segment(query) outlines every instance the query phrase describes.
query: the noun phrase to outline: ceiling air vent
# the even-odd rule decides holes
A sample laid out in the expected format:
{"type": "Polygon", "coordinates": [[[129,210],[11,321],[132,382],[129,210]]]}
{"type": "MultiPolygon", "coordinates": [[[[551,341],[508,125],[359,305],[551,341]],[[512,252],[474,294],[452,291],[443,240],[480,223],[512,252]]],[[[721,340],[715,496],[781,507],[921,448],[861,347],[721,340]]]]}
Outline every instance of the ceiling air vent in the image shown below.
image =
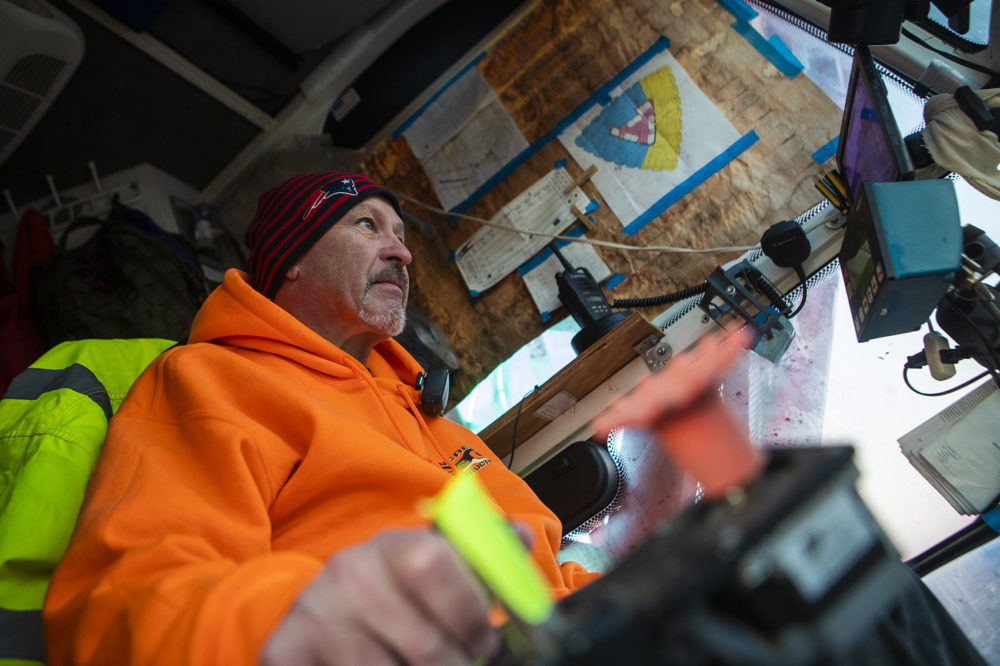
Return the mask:
{"type": "Polygon", "coordinates": [[[52,11],[44,3],[39,0],[9,0],[11,3],[19,6],[26,10],[36,14],[44,18],[51,19],[55,17],[52,11]]]}
{"type": "Polygon", "coordinates": [[[32,129],[71,76],[82,58],[84,50],[84,39],[79,27],[66,16],[42,0],[0,0],[0,44],[5,45],[0,52],[0,163],[5,161],[32,129]]]}
{"type": "Polygon", "coordinates": [[[67,63],[58,58],[43,54],[33,54],[21,58],[12,68],[4,79],[5,84],[37,95],[44,96],[50,91],[58,76],[67,63]]]}

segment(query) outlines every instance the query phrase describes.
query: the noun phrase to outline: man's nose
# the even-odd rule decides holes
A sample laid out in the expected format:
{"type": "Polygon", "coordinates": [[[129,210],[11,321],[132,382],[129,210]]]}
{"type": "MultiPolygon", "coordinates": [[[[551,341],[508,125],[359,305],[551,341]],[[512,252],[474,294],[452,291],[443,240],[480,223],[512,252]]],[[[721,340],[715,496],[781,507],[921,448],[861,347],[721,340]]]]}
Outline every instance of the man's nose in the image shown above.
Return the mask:
{"type": "Polygon", "coordinates": [[[412,256],[410,252],[403,242],[398,237],[393,236],[391,240],[383,246],[381,257],[383,260],[405,266],[409,264],[412,260],[412,256]]]}

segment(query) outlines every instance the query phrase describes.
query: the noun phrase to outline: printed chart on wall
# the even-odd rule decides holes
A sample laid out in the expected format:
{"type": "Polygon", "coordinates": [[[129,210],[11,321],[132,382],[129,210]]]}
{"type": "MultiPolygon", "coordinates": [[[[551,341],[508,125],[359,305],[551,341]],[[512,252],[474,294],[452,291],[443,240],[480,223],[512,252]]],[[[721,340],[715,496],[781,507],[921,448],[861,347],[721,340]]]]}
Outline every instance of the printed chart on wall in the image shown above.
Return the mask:
{"type": "Polygon", "coordinates": [[[742,136],[723,114],[695,84],[666,48],[669,42],[663,37],[641,58],[642,64],[613,85],[607,94],[595,95],[592,107],[588,108],[559,134],[559,139],[581,167],[599,166],[593,182],[628,234],[634,234],[675,202],[724,166],[757,140],[754,131],[742,136]]]}
{"type": "Polygon", "coordinates": [[[503,167],[528,147],[528,143],[487,82],[475,66],[461,73],[398,130],[406,139],[415,156],[419,159],[434,188],[442,207],[449,210],[467,199],[503,167]]]}
{"type": "Polygon", "coordinates": [[[471,294],[475,296],[496,284],[534,256],[551,241],[550,234],[560,234],[577,221],[570,208],[575,205],[582,210],[589,210],[587,198],[579,187],[573,187],[567,195],[565,190],[575,184],[565,168],[556,168],[516,197],[491,218],[491,222],[509,227],[518,231],[485,226],[476,232],[454,252],[452,257],[471,294]]]}

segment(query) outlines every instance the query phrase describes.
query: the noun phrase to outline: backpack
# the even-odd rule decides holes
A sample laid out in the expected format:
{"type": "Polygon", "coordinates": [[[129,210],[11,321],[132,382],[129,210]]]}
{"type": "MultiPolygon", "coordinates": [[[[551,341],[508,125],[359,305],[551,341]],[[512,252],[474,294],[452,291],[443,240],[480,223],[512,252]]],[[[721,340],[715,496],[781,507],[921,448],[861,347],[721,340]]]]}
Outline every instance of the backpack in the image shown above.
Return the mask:
{"type": "Polygon", "coordinates": [[[207,295],[207,283],[198,265],[180,237],[166,233],[145,216],[116,202],[107,220],[85,216],[73,221],[62,233],[52,259],[32,272],[32,312],[46,349],[62,341],[89,338],[162,338],[186,341],[194,315],[207,295]],[[89,226],[99,226],[97,232],[78,248],[67,250],[67,237],[71,232],[89,226]]]}

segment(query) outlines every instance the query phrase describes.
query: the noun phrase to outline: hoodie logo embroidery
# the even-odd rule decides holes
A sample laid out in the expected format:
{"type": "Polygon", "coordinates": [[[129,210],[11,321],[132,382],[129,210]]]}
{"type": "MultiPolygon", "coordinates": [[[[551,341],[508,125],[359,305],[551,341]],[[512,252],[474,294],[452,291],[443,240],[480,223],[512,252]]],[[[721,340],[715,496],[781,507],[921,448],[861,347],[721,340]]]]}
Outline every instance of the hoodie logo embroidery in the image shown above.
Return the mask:
{"type": "Polygon", "coordinates": [[[484,456],[469,447],[463,446],[451,454],[448,462],[442,462],[438,464],[447,471],[451,472],[455,470],[463,470],[467,468],[471,468],[472,472],[477,472],[488,464],[492,462],[490,458],[484,456]]]}
{"type": "Polygon", "coordinates": [[[302,219],[306,221],[313,211],[324,203],[328,198],[338,195],[357,196],[357,190],[353,178],[344,178],[337,181],[327,184],[318,191],[312,203],[303,214],[302,219]]]}

